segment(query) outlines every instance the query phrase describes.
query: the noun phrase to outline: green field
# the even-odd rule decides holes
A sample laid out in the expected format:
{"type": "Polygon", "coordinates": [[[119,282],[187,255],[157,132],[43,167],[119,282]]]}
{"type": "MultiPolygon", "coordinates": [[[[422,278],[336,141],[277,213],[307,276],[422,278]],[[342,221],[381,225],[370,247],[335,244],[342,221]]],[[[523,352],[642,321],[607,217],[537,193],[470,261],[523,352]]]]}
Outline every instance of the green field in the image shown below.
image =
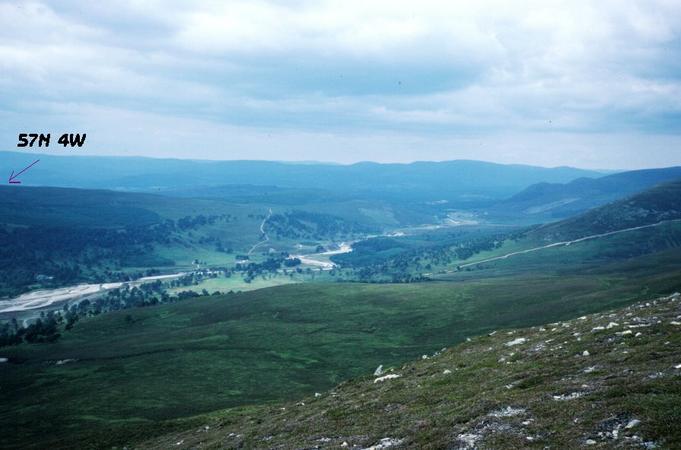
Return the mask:
{"type": "Polygon", "coordinates": [[[268,275],[259,276],[247,283],[240,275],[234,275],[230,277],[208,278],[203,280],[195,285],[171,288],[166,291],[172,294],[187,290],[192,290],[196,292],[200,292],[204,289],[211,293],[218,291],[224,293],[231,291],[237,292],[242,291],[250,291],[258,289],[291,284],[304,282],[309,277],[301,276],[292,277],[281,274],[266,274],[268,275]]]}
{"type": "Polygon", "coordinates": [[[166,419],[183,418],[231,406],[292,399],[330,388],[341,381],[369,373],[379,364],[394,365],[494,329],[534,325],[611,308],[681,288],[681,253],[675,252],[654,255],[583,272],[502,277],[464,281],[403,284],[310,283],[263,289],[237,294],[193,299],[174,304],[115,312],[81,320],[55,344],[23,344],[2,349],[0,356],[11,358],[0,369],[1,430],[7,447],[69,447],[96,442],[100,447],[148,437],[167,429],[166,419]],[[76,360],[57,366],[57,360],[76,360]]]}

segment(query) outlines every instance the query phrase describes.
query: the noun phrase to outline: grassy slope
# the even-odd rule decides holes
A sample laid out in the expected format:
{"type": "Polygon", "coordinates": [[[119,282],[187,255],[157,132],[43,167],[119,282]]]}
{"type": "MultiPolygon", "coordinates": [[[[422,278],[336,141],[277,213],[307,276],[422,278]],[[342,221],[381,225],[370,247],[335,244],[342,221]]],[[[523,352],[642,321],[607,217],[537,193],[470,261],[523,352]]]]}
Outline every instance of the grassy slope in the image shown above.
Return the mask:
{"type": "Polygon", "coordinates": [[[493,216],[531,220],[535,223],[546,220],[553,220],[574,215],[587,210],[625,197],[650,188],[658,184],[681,178],[681,167],[671,167],[659,169],[650,169],[622,172],[598,178],[580,178],[565,184],[539,183],[531,186],[507,199],[492,206],[487,211],[493,216]]]}
{"type": "MultiPolygon", "coordinates": [[[[527,232],[518,240],[506,240],[502,247],[488,252],[482,252],[461,263],[469,263],[551,243],[565,241],[645,225],[651,225],[663,221],[678,220],[681,216],[681,180],[660,185],[624,199],[591,210],[571,218],[541,226],[527,232]]],[[[583,242],[569,247],[541,250],[534,254],[514,256],[508,261],[526,269],[526,262],[534,259],[540,261],[553,260],[565,265],[566,254],[574,264],[581,264],[589,260],[629,257],[681,246],[681,227],[678,222],[671,222],[660,226],[633,231],[583,242]]],[[[494,264],[503,265],[505,260],[494,264]]]]}
{"type": "Polygon", "coordinates": [[[679,448],[681,444],[681,369],[677,368],[681,360],[681,328],[676,320],[681,311],[681,297],[677,296],[638,304],[609,313],[593,315],[541,327],[497,332],[437,353],[425,360],[390,368],[388,373],[400,377],[378,382],[368,373],[321,395],[279,405],[232,409],[195,419],[187,430],[143,443],[142,448],[342,448],[364,448],[387,439],[397,448],[576,448],[587,445],[594,448],[679,448]]]}
{"type": "Polygon", "coordinates": [[[515,273],[538,269],[543,270],[549,263],[552,268],[573,269],[590,265],[597,265],[681,247],[681,202],[681,183],[669,183],[644,192],[627,200],[604,206],[578,216],[531,230],[515,240],[508,239],[503,242],[502,246],[493,250],[480,252],[465,260],[456,261],[447,266],[433,266],[432,276],[438,278],[458,278],[449,274],[458,264],[466,264],[468,270],[475,270],[478,276],[489,276],[494,272],[515,273]],[[656,226],[596,238],[569,245],[543,249],[525,254],[512,255],[507,259],[497,260],[476,265],[472,264],[512,253],[544,246],[551,243],[639,226],[656,224],[662,221],[669,221],[656,226]],[[487,269],[482,274],[478,269],[487,269]]]}
{"type": "Polygon", "coordinates": [[[556,272],[592,269],[618,262],[623,263],[637,257],[648,258],[652,261],[667,254],[672,255],[676,254],[681,246],[681,222],[665,224],[652,228],[630,231],[564,246],[547,248],[524,254],[518,254],[502,259],[476,264],[475,263],[537,246],[537,242],[522,239],[518,241],[507,240],[501,248],[488,252],[482,252],[465,261],[458,263],[475,264],[466,268],[464,272],[452,273],[451,269],[444,275],[435,271],[434,278],[455,279],[468,277],[467,271],[473,271],[473,275],[477,277],[505,274],[527,273],[529,271],[545,271],[549,269],[556,272]]]}
{"type": "Polygon", "coordinates": [[[555,223],[542,226],[529,233],[528,237],[552,242],[579,238],[590,235],[655,223],[665,220],[672,220],[681,218],[681,180],[657,186],[630,197],[589,211],[583,214],[555,223]]]}
{"type": "Polygon", "coordinates": [[[9,356],[13,361],[0,367],[0,401],[4,406],[0,416],[6,446],[13,447],[71,446],[97,442],[100,446],[151,436],[169,426],[165,419],[179,418],[231,406],[297,398],[369,372],[379,364],[393,365],[499,327],[518,327],[558,320],[621,305],[658,293],[681,289],[681,260],[677,252],[662,265],[659,259],[644,259],[625,270],[621,266],[582,274],[543,275],[504,277],[476,281],[398,285],[320,284],[285,286],[224,297],[202,298],[177,304],[113,313],[80,322],[55,345],[26,345],[2,350],[0,356],[9,356]],[[55,360],[74,359],[78,361],[56,366],[55,360]]]}
{"type": "MultiPolygon", "coordinates": [[[[571,218],[529,229],[513,239],[506,239],[500,247],[480,252],[467,259],[457,260],[455,250],[460,244],[454,240],[449,250],[453,260],[449,261],[437,252],[431,258],[429,248],[432,243],[418,242],[429,235],[398,237],[382,240],[391,241],[393,245],[385,248],[370,248],[370,241],[365,242],[365,251],[360,243],[354,253],[336,256],[334,260],[342,264],[358,266],[377,266],[385,262],[384,274],[389,275],[391,271],[404,271],[438,277],[454,269],[461,264],[469,267],[477,262],[555,243],[664,222],[662,225],[588,240],[572,246],[541,250],[527,255],[514,255],[507,261],[494,261],[493,266],[515,265],[523,271],[527,270],[527,264],[515,264],[520,260],[526,262],[536,260],[542,265],[554,257],[560,265],[566,266],[565,255],[569,255],[573,266],[581,265],[586,261],[608,261],[651,253],[681,246],[681,180],[660,185],[624,199],[591,210],[571,218]],[[419,254],[419,247],[424,250],[419,254]]],[[[493,228],[473,227],[482,234],[492,235],[499,232],[493,228]]],[[[475,238],[475,232],[470,235],[470,239],[475,238]]]]}
{"type": "Polygon", "coordinates": [[[255,212],[266,213],[266,206],[244,206],[219,200],[201,199],[182,199],[150,194],[119,192],[115,191],[46,187],[14,187],[0,186],[0,215],[3,223],[23,225],[38,225],[91,227],[104,228],[131,225],[140,226],[159,222],[165,219],[178,219],[185,216],[200,214],[232,214],[240,216],[255,212]]]}
{"type": "MultiPolygon", "coordinates": [[[[488,260],[513,253],[544,246],[548,243],[531,236],[524,236],[516,240],[508,239],[503,242],[502,246],[493,250],[480,252],[467,259],[458,260],[454,258],[452,262],[435,262],[427,257],[425,251],[421,254],[415,253],[419,260],[420,267],[415,266],[413,259],[407,262],[408,270],[415,275],[424,274],[430,278],[455,280],[505,275],[512,275],[536,272],[544,272],[561,273],[567,270],[574,271],[611,264],[615,262],[648,255],[660,254],[665,251],[675,252],[681,245],[681,221],[665,223],[657,226],[597,238],[568,245],[546,248],[524,254],[514,254],[505,259],[488,260]],[[458,265],[464,265],[462,272],[457,270],[458,265]],[[428,269],[425,264],[431,264],[428,269]]],[[[366,261],[377,261],[384,255],[394,250],[391,248],[384,252],[378,251],[373,254],[360,251],[334,257],[335,261],[347,260],[359,263],[366,261]]],[[[406,238],[389,238],[406,248],[409,244],[426,246],[415,238],[410,237],[406,238]]]]}

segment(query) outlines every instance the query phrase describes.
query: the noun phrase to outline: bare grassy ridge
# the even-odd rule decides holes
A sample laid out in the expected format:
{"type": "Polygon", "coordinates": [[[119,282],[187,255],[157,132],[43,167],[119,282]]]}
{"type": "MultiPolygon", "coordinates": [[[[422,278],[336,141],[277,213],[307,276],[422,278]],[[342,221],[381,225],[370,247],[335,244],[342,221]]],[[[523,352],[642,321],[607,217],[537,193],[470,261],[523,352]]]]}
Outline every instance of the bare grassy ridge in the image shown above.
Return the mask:
{"type": "Polygon", "coordinates": [[[368,374],[315,396],[273,406],[231,409],[194,419],[192,428],[140,444],[138,448],[367,448],[546,448],[654,448],[679,448],[681,443],[681,327],[681,297],[676,294],[612,311],[526,329],[500,330],[431,355],[419,361],[389,368],[386,374],[398,377],[377,381],[379,377],[368,374]]]}

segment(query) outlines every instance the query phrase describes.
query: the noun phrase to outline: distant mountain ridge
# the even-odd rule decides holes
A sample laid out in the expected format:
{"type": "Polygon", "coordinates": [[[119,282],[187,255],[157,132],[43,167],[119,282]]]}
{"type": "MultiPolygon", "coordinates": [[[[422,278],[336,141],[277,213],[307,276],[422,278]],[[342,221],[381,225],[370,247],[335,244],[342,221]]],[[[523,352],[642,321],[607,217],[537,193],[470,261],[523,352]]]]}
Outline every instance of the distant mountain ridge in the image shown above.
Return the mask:
{"type": "Polygon", "coordinates": [[[652,187],[658,184],[674,180],[681,179],[681,167],[670,167],[668,168],[639,170],[622,172],[597,178],[579,178],[565,184],[547,183],[538,183],[495,205],[490,210],[491,214],[501,216],[525,216],[539,221],[564,218],[609,203],[652,187]]]}
{"type": "Polygon", "coordinates": [[[545,240],[554,242],[581,238],[587,236],[642,226],[655,224],[663,221],[676,220],[681,220],[681,179],[676,181],[659,185],[634,195],[588,211],[582,214],[554,223],[541,226],[528,233],[531,236],[540,236],[545,240]]]}
{"type": "Polygon", "coordinates": [[[263,161],[210,161],[121,157],[63,156],[29,154],[14,152],[0,152],[0,166],[9,175],[13,169],[26,166],[35,157],[42,161],[22,177],[22,184],[32,186],[49,186],[162,192],[229,185],[263,185],[290,188],[321,189],[377,198],[394,198],[423,201],[445,200],[464,203],[498,200],[538,182],[565,183],[581,177],[600,176],[598,172],[567,167],[549,168],[519,165],[505,165],[486,162],[462,160],[439,162],[416,162],[408,164],[384,164],[365,162],[350,165],[304,164],[263,161]]]}

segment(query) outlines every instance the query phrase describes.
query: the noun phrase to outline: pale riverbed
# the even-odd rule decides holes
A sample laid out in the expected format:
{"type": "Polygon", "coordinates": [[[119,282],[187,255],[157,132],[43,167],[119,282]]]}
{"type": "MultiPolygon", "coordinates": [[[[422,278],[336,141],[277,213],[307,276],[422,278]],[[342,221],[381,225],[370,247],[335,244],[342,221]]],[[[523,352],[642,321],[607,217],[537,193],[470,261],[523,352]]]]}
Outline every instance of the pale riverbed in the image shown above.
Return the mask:
{"type": "Polygon", "coordinates": [[[185,275],[184,271],[183,273],[145,277],[129,282],[119,282],[96,284],[83,284],[53,289],[46,289],[29,292],[8,300],[0,300],[0,313],[20,312],[49,307],[53,305],[80,299],[103,293],[107,291],[121,287],[123,284],[138,285],[157,280],[161,280],[175,278],[185,275]]]}
{"type": "Polygon", "coordinates": [[[339,254],[348,253],[352,251],[351,243],[341,243],[338,249],[324,252],[305,255],[291,255],[290,258],[297,258],[304,264],[318,267],[322,270],[331,270],[337,265],[331,261],[328,257],[339,254]]]}

